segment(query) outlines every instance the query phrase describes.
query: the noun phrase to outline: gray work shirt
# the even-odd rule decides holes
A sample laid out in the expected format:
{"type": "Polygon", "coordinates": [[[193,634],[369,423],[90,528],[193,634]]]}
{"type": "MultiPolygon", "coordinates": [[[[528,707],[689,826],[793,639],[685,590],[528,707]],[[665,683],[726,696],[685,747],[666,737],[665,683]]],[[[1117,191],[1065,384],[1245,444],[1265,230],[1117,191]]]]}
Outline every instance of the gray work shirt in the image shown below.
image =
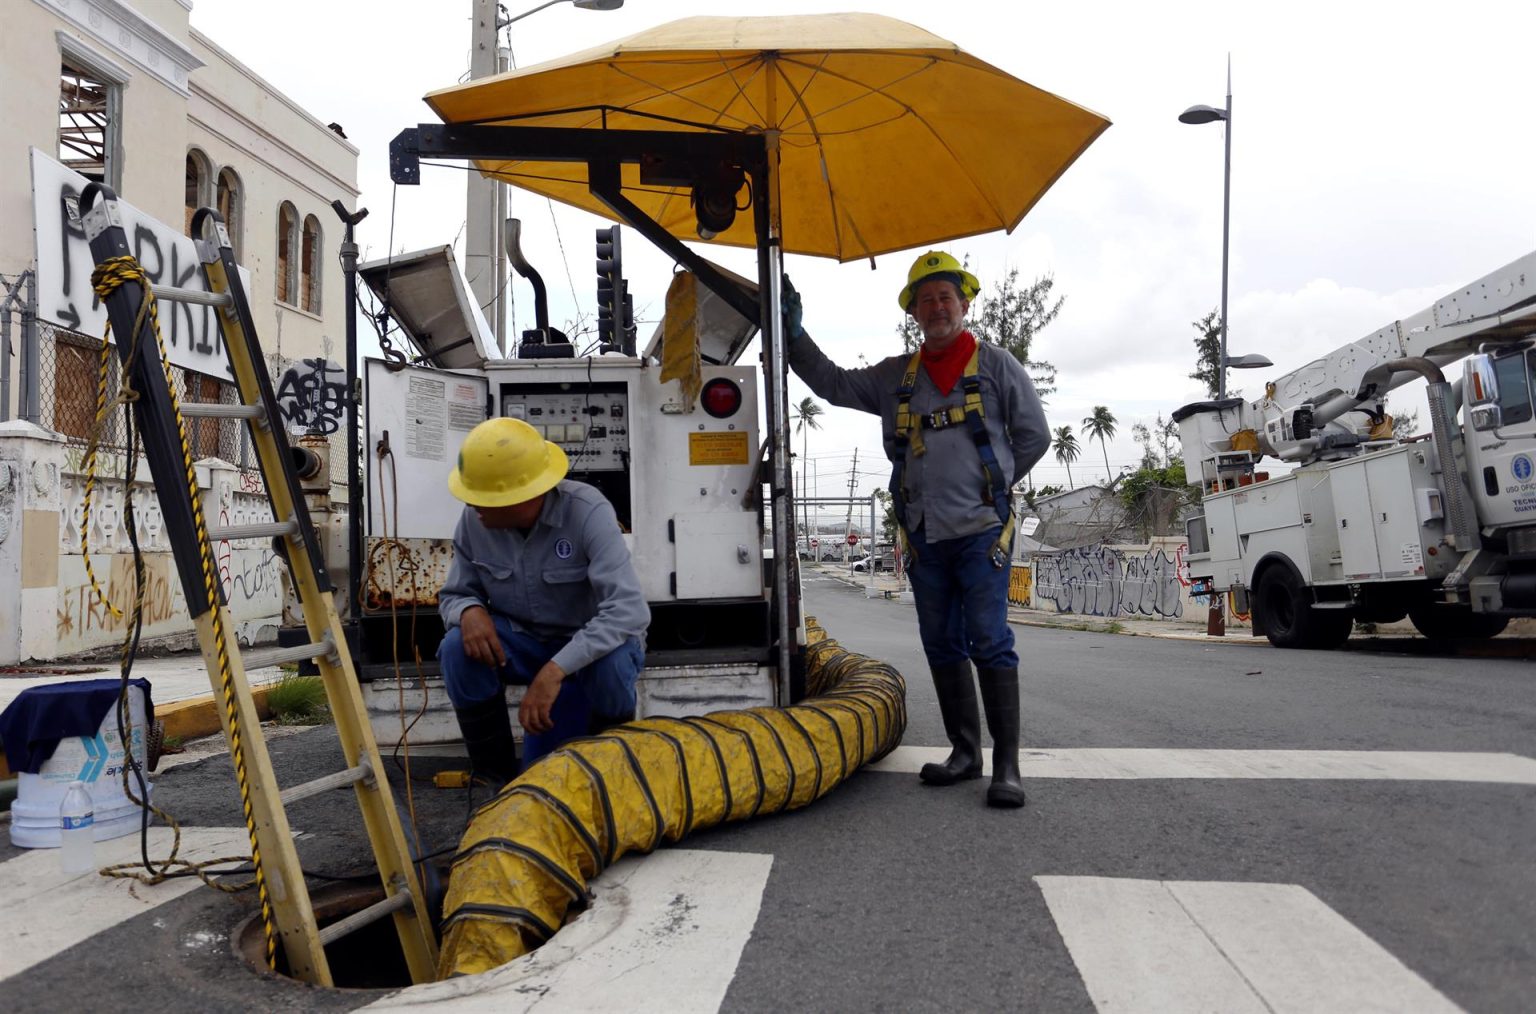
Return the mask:
{"type": "MultiPolygon", "coordinates": [[[[963,422],[941,430],[923,429],[926,453],[919,458],[907,446],[903,478],[908,497],[904,518],[909,531],[925,524],[925,539],[935,541],[977,534],[999,525],[996,510],[981,499],[987,485],[978,450],[963,422]]],[[[978,339],[978,369],[986,430],[1001,469],[1011,488],[1041,459],[1049,444],[1049,428],[1038,396],[1024,367],[1007,351],[978,339]]],[[[816,395],[837,406],[857,409],[880,415],[886,455],[894,461],[898,394],[911,354],[892,356],[866,368],[846,369],[833,364],[807,335],[788,343],[789,365],[816,395]]],[[[965,403],[962,383],[958,380],[947,396],[940,393],[924,369],[919,369],[909,409],[920,416],[965,403]]]]}
{"type": "Polygon", "coordinates": [[[518,629],[545,640],[569,640],[551,659],[569,674],[585,667],[634,637],[642,641],[651,616],[613,507],[597,489],[585,484],[565,479],[546,495],[538,520],[526,535],[518,529],[486,529],[472,506],[464,508],[453,538],[454,558],[439,597],[439,612],[447,627],[457,626],[464,609],[477,604],[511,619],[518,629]]]}

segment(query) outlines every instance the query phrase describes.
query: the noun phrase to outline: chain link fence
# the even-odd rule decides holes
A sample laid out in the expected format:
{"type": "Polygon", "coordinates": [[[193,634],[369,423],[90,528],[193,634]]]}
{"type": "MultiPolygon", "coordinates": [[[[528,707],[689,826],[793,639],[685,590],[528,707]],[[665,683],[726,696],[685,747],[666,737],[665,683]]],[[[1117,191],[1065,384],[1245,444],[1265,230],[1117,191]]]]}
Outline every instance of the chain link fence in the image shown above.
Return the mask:
{"type": "MultiPolygon", "coordinates": [[[[38,321],[38,383],[40,422],[79,446],[88,443],[95,428],[101,370],[101,339],[73,331],[47,321],[38,321]]],[[[237,419],[185,419],[194,460],[215,456],[243,468],[255,465],[244,423],[237,419]]],[[[233,383],[173,365],[171,373],[180,403],[238,403],[238,395],[233,383]]],[[[126,451],[126,431],[122,406],[114,406],[103,421],[97,442],[102,450],[126,451]]],[[[122,371],[115,348],[107,357],[107,390],[109,398],[118,390],[122,371]]]]}

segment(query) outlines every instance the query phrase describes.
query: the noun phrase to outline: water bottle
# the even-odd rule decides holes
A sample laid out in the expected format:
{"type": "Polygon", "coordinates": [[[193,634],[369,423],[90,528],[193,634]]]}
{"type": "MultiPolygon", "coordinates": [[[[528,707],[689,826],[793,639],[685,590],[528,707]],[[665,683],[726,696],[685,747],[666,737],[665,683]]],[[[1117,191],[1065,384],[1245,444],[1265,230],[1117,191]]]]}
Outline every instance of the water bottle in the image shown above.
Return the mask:
{"type": "Polygon", "coordinates": [[[71,783],[60,806],[61,851],[60,858],[62,871],[68,874],[89,873],[96,868],[94,849],[94,823],[93,803],[85,782],[76,780],[71,783]]]}

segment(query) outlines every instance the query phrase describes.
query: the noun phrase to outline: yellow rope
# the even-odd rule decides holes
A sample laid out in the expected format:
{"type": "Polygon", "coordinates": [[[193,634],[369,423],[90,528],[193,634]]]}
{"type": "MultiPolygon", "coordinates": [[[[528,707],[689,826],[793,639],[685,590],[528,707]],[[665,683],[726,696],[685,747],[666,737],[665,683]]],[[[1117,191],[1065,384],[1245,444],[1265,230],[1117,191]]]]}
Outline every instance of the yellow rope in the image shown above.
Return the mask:
{"type": "MultiPolygon", "coordinates": [[[[125,363],[125,376],[137,352],[137,338],[147,318],[154,335],[181,445],[185,475],[199,550],[207,605],[210,611],[232,754],[241,796],[243,813],[251,847],[251,858],[266,938],[268,967],[275,970],[277,936],[273,922],[271,903],[261,856],[244,755],[243,744],[216,578],[193,459],[158,318],[158,310],[149,279],[133,256],[111,258],[96,267],[91,280],[97,296],[104,302],[124,283],[131,282],[139,286],[143,295],[136,317],[130,354],[125,363]]],[[[156,809],[174,828],[173,859],[151,877],[121,872],[137,864],[106,868],[102,873],[108,876],[130,876],[155,884],[164,879],[172,863],[192,868],[211,886],[230,889],[209,880],[202,870],[174,858],[180,843],[180,827],[156,809]]],[[[105,395],[98,393],[98,413],[105,395]]],[[[235,861],[225,858],[211,863],[235,861]]],[[[125,380],[123,389],[132,391],[125,380]]],[[[125,641],[125,661],[129,643],[125,641]]]]}

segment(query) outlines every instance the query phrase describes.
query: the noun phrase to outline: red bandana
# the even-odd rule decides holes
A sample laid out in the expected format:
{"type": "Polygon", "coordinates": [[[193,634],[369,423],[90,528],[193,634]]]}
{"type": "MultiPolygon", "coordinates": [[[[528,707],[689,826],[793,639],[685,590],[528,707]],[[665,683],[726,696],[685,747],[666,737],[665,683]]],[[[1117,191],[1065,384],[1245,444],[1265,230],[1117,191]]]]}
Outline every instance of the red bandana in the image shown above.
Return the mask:
{"type": "Polygon", "coordinates": [[[976,339],[969,330],[964,330],[945,351],[935,354],[930,352],[926,344],[922,347],[921,360],[931,380],[942,395],[949,395],[962,373],[976,347],[976,339]]]}

